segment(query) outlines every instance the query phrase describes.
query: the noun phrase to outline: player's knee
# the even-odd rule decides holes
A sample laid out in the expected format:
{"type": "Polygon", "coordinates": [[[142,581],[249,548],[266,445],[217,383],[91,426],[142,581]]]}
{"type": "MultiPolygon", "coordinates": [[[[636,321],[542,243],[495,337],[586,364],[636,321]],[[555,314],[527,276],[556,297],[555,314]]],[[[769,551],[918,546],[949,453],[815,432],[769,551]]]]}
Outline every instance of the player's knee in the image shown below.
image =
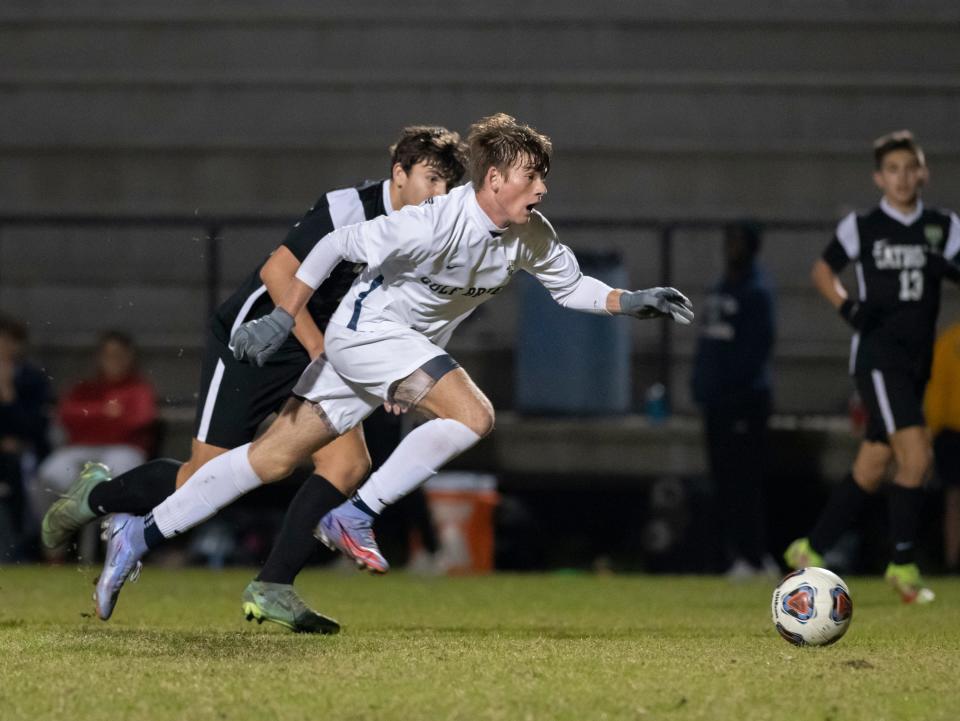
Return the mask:
{"type": "Polygon", "coordinates": [[[868,493],[874,493],[880,486],[883,480],[885,473],[885,468],[867,468],[869,469],[855,467],[852,474],[854,482],[864,491],[868,493]]]}
{"type": "Polygon", "coordinates": [[[929,453],[918,452],[914,453],[906,454],[900,464],[900,473],[898,473],[898,480],[902,480],[912,486],[917,486],[921,485],[930,471],[932,458],[931,460],[929,453]]]}
{"type": "Polygon", "coordinates": [[[325,478],[339,490],[346,495],[352,492],[366,479],[370,472],[372,464],[370,458],[368,456],[349,459],[345,462],[336,465],[316,464],[315,469],[317,474],[325,478]]]}
{"type": "Polygon", "coordinates": [[[462,417],[457,419],[476,433],[482,438],[487,436],[493,431],[495,424],[495,411],[489,401],[485,398],[472,406],[462,417]]]}
{"type": "Polygon", "coordinates": [[[259,446],[255,443],[251,448],[249,454],[250,463],[260,479],[265,483],[277,481],[287,477],[298,467],[300,459],[296,456],[279,449],[259,446]]]}

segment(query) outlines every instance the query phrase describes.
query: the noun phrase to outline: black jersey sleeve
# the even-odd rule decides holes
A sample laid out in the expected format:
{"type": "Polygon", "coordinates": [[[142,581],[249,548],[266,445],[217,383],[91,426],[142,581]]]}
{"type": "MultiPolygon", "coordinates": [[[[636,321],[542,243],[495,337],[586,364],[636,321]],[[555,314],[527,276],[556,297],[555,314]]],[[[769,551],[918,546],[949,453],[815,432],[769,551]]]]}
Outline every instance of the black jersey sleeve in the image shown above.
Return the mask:
{"type": "Polygon", "coordinates": [[[302,263],[306,257],[319,240],[334,230],[334,226],[327,203],[319,202],[297,223],[291,228],[282,244],[288,248],[298,260],[302,263]]]}
{"type": "Polygon", "coordinates": [[[832,241],[828,244],[823,253],[822,258],[835,274],[839,274],[848,264],[850,259],[845,248],[835,236],[832,241]]]}
{"type": "Polygon", "coordinates": [[[927,263],[933,271],[936,276],[949,280],[954,283],[960,283],[960,265],[957,264],[956,258],[951,260],[936,252],[927,251],[927,263]]]}

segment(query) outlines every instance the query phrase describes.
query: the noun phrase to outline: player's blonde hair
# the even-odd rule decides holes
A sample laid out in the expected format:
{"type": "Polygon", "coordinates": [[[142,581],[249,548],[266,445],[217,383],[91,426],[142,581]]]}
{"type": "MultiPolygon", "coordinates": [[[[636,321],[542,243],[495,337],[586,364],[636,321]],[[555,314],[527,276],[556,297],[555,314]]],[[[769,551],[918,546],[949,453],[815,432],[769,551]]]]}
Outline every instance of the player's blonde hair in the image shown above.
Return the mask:
{"type": "Polygon", "coordinates": [[[499,113],[483,118],[471,125],[468,136],[470,177],[478,191],[482,187],[489,168],[495,167],[502,173],[506,173],[508,169],[520,160],[524,160],[533,169],[546,176],[549,171],[553,144],[547,136],[503,113],[499,113]]]}

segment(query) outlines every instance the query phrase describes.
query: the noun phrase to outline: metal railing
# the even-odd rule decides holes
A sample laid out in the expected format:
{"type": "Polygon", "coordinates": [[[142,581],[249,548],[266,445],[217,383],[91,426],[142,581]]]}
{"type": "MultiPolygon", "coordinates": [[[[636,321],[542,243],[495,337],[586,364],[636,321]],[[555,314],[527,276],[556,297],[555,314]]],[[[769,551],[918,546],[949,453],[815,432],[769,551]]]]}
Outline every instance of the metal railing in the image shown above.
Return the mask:
{"type": "MultiPolygon", "coordinates": [[[[204,231],[205,287],[207,314],[211,316],[218,306],[221,281],[223,234],[227,228],[288,227],[298,219],[292,216],[239,214],[213,215],[136,215],[23,213],[0,215],[0,243],[6,227],[112,228],[200,228],[204,231]]],[[[679,219],[642,217],[601,219],[551,216],[551,221],[559,230],[591,230],[658,234],[658,281],[660,285],[673,285],[675,236],[678,231],[719,231],[734,219],[728,218],[679,219]]],[[[809,232],[814,231],[827,233],[836,225],[834,220],[802,220],[768,219],[755,221],[765,231],[809,232]]],[[[670,367],[673,354],[673,323],[660,322],[657,370],[658,379],[670,390],[670,367]]],[[[0,283],[3,283],[3,269],[0,267],[0,283]]]]}

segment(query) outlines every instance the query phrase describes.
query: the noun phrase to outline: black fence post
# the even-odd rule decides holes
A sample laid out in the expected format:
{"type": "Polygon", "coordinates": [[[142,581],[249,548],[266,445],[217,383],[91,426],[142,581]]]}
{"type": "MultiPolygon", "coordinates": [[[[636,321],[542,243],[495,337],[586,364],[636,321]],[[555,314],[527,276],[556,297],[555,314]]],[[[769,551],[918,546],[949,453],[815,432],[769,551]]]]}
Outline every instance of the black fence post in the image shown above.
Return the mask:
{"type": "Polygon", "coordinates": [[[221,273],[220,260],[220,238],[221,226],[217,224],[212,224],[207,227],[205,258],[206,262],[206,277],[207,311],[205,321],[213,316],[219,305],[219,293],[221,273]]]}
{"type": "MultiPolygon", "coordinates": [[[[673,322],[669,318],[665,318],[660,321],[659,358],[658,380],[665,387],[665,397],[668,404],[671,400],[672,380],[671,365],[673,352],[672,343],[672,330],[673,322]]],[[[660,275],[659,284],[663,287],[673,286],[673,279],[672,244],[674,228],[672,225],[666,225],[661,227],[660,248],[660,275]]]]}

